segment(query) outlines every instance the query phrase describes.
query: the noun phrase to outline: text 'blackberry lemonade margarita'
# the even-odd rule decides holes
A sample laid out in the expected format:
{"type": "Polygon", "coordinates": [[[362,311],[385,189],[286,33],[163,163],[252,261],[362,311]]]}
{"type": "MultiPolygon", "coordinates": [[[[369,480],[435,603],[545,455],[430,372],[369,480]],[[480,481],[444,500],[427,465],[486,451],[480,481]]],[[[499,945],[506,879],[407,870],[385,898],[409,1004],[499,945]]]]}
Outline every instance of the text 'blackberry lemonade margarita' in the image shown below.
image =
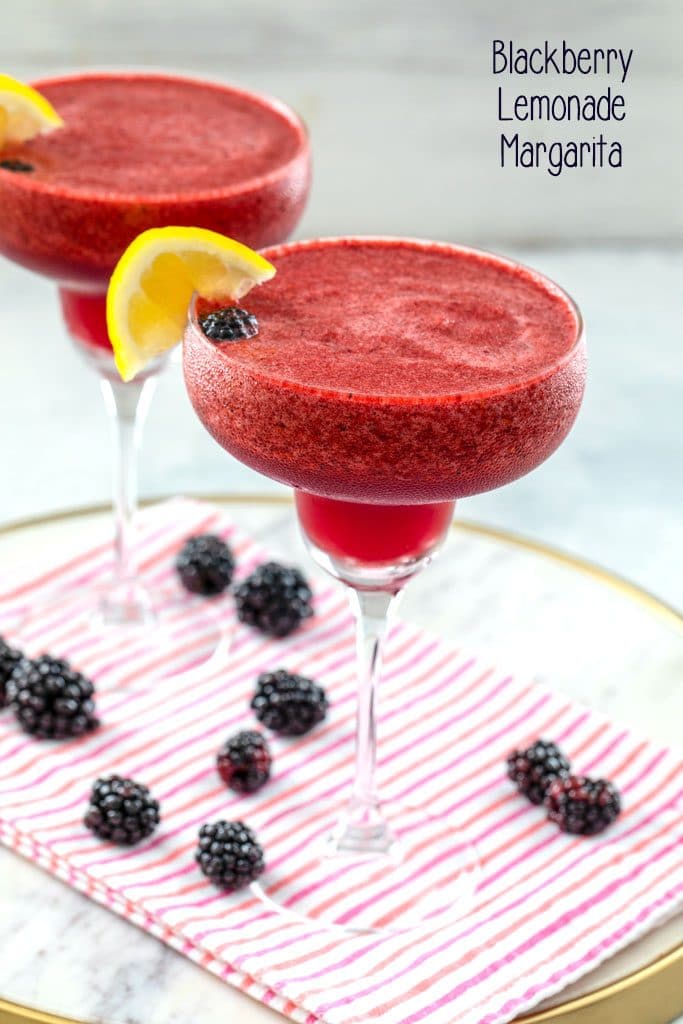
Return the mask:
{"type": "MultiPolygon", "coordinates": [[[[447,534],[456,500],[514,481],[543,462],[565,438],[577,415],[584,389],[586,362],[581,319],[571,299],[544,276],[507,260],[475,250],[407,239],[341,239],[290,244],[264,252],[278,271],[271,283],[250,293],[244,305],[258,320],[258,335],[230,343],[213,343],[202,331],[196,302],[184,340],[184,373],[190,399],[204,426],[228,452],[265,475],[293,486],[300,525],[315,560],[349,588],[357,620],[359,680],[356,768],[352,799],[338,809],[337,821],[302,895],[266,876],[261,895],[274,885],[279,908],[354,929],[401,928],[424,922],[433,926],[462,911],[475,882],[476,854],[465,836],[419,809],[380,803],[376,787],[376,693],[383,640],[390,611],[406,581],[429,562],[447,534]],[[423,868],[421,882],[400,886],[423,868]],[[349,890],[359,896],[350,903],[344,896],[349,890]]],[[[291,845],[300,849],[310,818],[310,808],[303,807],[290,814],[291,845]]]]}
{"type": "MultiPolygon", "coordinates": [[[[118,448],[115,505],[117,532],[114,583],[96,604],[100,613],[88,617],[90,626],[110,628],[153,625],[157,619],[154,599],[138,581],[131,539],[131,522],[135,506],[135,450],[139,430],[163,357],[151,363],[137,381],[124,384],[116,373],[106,324],[105,299],[110,274],[127,245],[144,229],[169,225],[193,225],[226,232],[256,247],[284,241],[294,228],[304,208],[310,186],[310,153],[305,129],[295,114],[278,101],[220,84],[170,75],[102,72],[40,80],[34,86],[62,118],[62,126],[24,141],[0,141],[0,252],[13,260],[58,282],[63,313],[71,337],[100,377],[118,448]]],[[[152,646],[161,645],[163,634],[148,627],[142,631],[152,646]]]]}

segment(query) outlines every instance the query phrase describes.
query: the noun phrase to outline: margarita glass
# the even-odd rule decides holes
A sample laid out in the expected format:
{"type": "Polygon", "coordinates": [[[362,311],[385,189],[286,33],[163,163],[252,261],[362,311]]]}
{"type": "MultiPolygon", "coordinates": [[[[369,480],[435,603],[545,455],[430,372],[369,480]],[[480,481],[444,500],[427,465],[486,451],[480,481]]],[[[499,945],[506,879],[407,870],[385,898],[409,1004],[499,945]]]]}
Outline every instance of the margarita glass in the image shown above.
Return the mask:
{"type": "Polygon", "coordinates": [[[142,582],[136,563],[133,523],[136,506],[136,454],[143,419],[165,358],[156,359],[135,381],[123,384],[115,367],[106,324],[106,291],[111,271],[128,244],[145,229],[170,225],[200,226],[229,234],[256,248],[286,240],[303,212],[310,185],[310,154],[306,132],[299,118],[281,102],[222,84],[165,74],[86,73],[38,81],[34,87],[52,103],[65,125],[49,134],[3,148],[2,157],[26,166],[23,172],[0,168],[0,251],[10,259],[57,282],[66,327],[77,348],[98,375],[111,422],[116,450],[114,496],[115,526],[115,568],[111,585],[98,595],[74,595],[74,616],[85,615],[90,629],[132,628],[149,643],[158,647],[161,635],[155,629],[161,604],[142,582]]]}
{"type": "MultiPolygon", "coordinates": [[[[355,774],[350,798],[329,811],[329,829],[313,868],[307,865],[305,889],[293,891],[286,879],[266,876],[256,887],[261,897],[280,910],[352,930],[400,929],[422,925],[433,928],[464,912],[476,884],[477,852],[455,824],[435,820],[426,809],[381,802],[376,781],[378,684],[387,625],[405,584],[431,561],[447,535],[456,499],[504,485],[535,468],[554,451],[571,429],[583,396],[586,361],[581,318],[571,299],[547,278],[514,262],[472,249],[411,239],[337,239],[295,243],[265,251],[278,275],[245,302],[260,324],[257,337],[221,345],[208,340],[200,327],[202,309],[195,300],[184,339],[184,373],[190,399],[204,426],[228,452],[260,472],[294,487],[297,513],[306,543],[318,564],[347,587],[357,622],[358,694],[355,774]],[[429,877],[429,886],[411,884],[416,877],[429,877]]],[[[291,852],[315,844],[320,815],[304,807],[288,809],[291,852]]],[[[261,829],[267,850],[270,822],[261,829]]]]}

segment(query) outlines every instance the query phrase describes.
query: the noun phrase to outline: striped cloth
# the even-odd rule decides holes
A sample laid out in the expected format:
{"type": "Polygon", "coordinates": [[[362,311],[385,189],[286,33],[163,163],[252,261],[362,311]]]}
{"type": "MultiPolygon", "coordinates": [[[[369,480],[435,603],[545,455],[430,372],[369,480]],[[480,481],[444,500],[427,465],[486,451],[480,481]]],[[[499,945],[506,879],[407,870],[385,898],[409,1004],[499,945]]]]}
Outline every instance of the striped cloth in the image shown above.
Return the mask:
{"type": "MultiPolygon", "coordinates": [[[[297,1021],[357,1024],[378,1019],[395,1024],[495,1024],[509,1020],[570,982],[668,916],[683,904],[683,765],[677,757],[565,697],[520,680],[403,623],[390,636],[381,704],[380,779],[385,796],[428,807],[439,817],[452,819],[474,836],[482,859],[482,877],[470,915],[434,933],[340,935],[279,916],[250,894],[218,893],[199,873],[192,858],[198,827],[207,820],[243,818],[257,830],[268,822],[266,886],[285,891],[293,908],[306,885],[311,853],[287,827],[287,809],[306,800],[312,823],[324,828],[330,802],[349,782],[353,751],[354,655],[350,615],[339,587],[318,589],[315,618],[289,639],[275,642],[237,625],[228,658],[187,675],[163,678],[168,665],[203,646],[200,624],[182,638],[182,651],[166,650],[159,659],[110,643],[95,646],[70,631],[68,622],[51,621],[40,631],[40,642],[95,677],[102,725],[95,734],[69,743],[39,743],[21,734],[8,711],[0,715],[0,837],[3,842],[232,984],[297,1021]],[[299,741],[273,739],[276,777],[260,794],[244,799],[229,793],[216,775],[214,760],[218,744],[236,728],[253,724],[247,705],[257,672],[282,666],[311,674],[324,683],[331,699],[331,715],[321,727],[299,741]],[[583,771],[615,778],[623,793],[625,810],[606,835],[592,840],[564,836],[511,788],[502,766],[509,749],[542,734],[554,737],[583,771]],[[162,804],[162,825],[155,836],[137,849],[122,850],[103,844],[82,827],[82,815],[92,779],[114,770],[149,784],[162,804]]],[[[184,536],[202,530],[219,531],[235,547],[242,576],[265,555],[212,506],[176,501],[141,515],[141,554],[147,576],[157,584],[172,581],[172,556],[184,536]]],[[[0,605],[0,631],[10,635],[18,617],[57,584],[92,581],[107,571],[110,551],[104,542],[54,569],[5,588],[0,605]]],[[[448,859],[426,859],[423,874],[409,884],[422,887],[449,875],[448,859]]],[[[319,898],[354,910],[354,889],[342,882],[319,898]]],[[[379,896],[378,914],[389,918],[412,893],[379,896]]],[[[226,623],[232,620],[231,600],[221,603],[226,623]]]]}

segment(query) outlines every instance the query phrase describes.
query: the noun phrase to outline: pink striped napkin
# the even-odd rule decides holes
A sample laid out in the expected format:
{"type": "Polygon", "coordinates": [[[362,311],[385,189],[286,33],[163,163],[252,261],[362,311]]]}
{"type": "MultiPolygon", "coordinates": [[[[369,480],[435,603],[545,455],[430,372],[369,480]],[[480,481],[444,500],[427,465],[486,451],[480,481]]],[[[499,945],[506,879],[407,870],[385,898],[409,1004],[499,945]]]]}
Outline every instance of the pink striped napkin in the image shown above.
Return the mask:
{"type": "MultiPolygon", "coordinates": [[[[229,982],[298,1021],[358,1024],[379,1018],[392,1024],[494,1024],[509,1020],[573,980],[671,914],[683,904],[683,763],[675,756],[558,693],[532,685],[402,623],[392,634],[383,684],[380,771],[384,793],[451,818],[475,836],[484,871],[472,912],[463,921],[432,934],[340,935],[278,916],[247,892],[231,896],[215,891],[192,861],[197,831],[203,821],[242,817],[256,828],[269,821],[268,884],[286,885],[292,907],[304,886],[310,852],[287,831],[287,808],[303,798],[323,825],[330,798],[348,786],[352,759],[354,692],[352,629],[344,597],[334,586],[316,592],[316,618],[286,641],[269,641],[238,625],[228,659],[182,677],[162,678],[169,663],[202,646],[201,626],[195,621],[181,652],[168,651],[159,663],[131,650],[89,646],[63,622],[47,624],[41,639],[52,652],[70,657],[100,685],[101,729],[87,738],[65,744],[38,743],[20,733],[8,711],[0,715],[0,837],[2,841],[229,982]],[[273,740],[277,776],[260,794],[246,799],[229,794],[215,774],[215,748],[236,727],[253,724],[247,704],[257,672],[280,665],[309,673],[322,680],[331,698],[331,715],[324,725],[300,741],[273,740]],[[624,794],[625,812],[608,834],[593,840],[564,836],[511,789],[502,766],[509,749],[538,735],[554,736],[584,771],[614,777],[624,794]],[[101,844],[80,823],[91,781],[110,770],[129,774],[150,785],[162,804],[162,827],[142,848],[124,851],[101,844]]],[[[218,510],[195,502],[173,501],[141,515],[141,544],[146,573],[159,584],[172,581],[172,556],[183,536],[201,530],[220,531],[235,546],[244,575],[264,554],[218,510]]],[[[7,587],[0,603],[0,631],[10,634],[20,609],[57,584],[96,578],[107,570],[108,548],[103,543],[53,570],[7,587]]],[[[419,886],[449,874],[448,861],[426,864],[419,886]]],[[[353,906],[354,894],[341,885],[320,898],[353,906]]],[[[403,892],[383,896],[388,912],[407,897],[403,892]]],[[[231,600],[222,602],[227,623],[232,619],[231,600]]]]}

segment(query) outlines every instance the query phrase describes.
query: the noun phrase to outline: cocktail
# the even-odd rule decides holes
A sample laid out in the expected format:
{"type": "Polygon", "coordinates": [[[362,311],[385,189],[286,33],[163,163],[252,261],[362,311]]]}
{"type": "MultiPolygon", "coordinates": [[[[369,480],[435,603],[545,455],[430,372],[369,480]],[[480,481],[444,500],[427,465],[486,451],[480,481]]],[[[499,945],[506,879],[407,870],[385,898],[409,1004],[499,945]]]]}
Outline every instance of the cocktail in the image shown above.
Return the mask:
{"type": "MultiPolygon", "coordinates": [[[[164,634],[151,627],[159,624],[157,595],[145,587],[137,571],[132,526],[136,503],[135,455],[142,421],[165,355],[151,362],[135,381],[123,383],[115,369],[105,315],[106,288],[114,266],[128,244],[144,229],[169,225],[193,225],[228,232],[255,247],[285,241],[300,218],[310,187],[310,151],[304,127],[295,114],[280,102],[225,85],[164,74],[86,73],[38,81],[34,86],[62,118],[62,126],[23,141],[2,141],[4,118],[13,108],[15,83],[0,81],[0,251],[12,260],[57,281],[66,327],[79,351],[99,376],[117,447],[114,498],[116,530],[114,579],[101,595],[74,594],[73,616],[84,616],[90,629],[135,629],[147,644],[160,645],[164,634]]],[[[63,615],[70,598],[60,594],[59,605],[63,615]]],[[[167,615],[164,628],[173,628],[167,615]]]]}
{"type": "MultiPolygon", "coordinates": [[[[477,852],[453,824],[435,820],[427,809],[381,803],[376,782],[378,684],[387,625],[405,584],[432,560],[447,535],[456,499],[505,485],[535,468],[559,446],[574,422],[583,396],[586,362],[581,318],[571,299],[541,274],[494,255],[455,246],[411,240],[342,238],[290,244],[264,252],[278,275],[244,302],[259,324],[257,336],[228,343],[213,342],[201,328],[206,305],[197,299],[184,338],[184,373],[190,400],[207,430],[230,454],[266,475],[294,487],[298,519],[313,559],[347,587],[356,616],[359,684],[355,775],[351,798],[330,811],[325,844],[319,844],[320,815],[307,805],[287,811],[292,844],[310,843],[319,853],[304,888],[293,894],[284,879],[266,879],[260,895],[283,910],[351,929],[437,927],[465,909],[476,879],[477,852]],[[391,896],[411,880],[412,900],[391,912],[391,896]]],[[[268,822],[262,829],[267,850],[268,822]]]]}

